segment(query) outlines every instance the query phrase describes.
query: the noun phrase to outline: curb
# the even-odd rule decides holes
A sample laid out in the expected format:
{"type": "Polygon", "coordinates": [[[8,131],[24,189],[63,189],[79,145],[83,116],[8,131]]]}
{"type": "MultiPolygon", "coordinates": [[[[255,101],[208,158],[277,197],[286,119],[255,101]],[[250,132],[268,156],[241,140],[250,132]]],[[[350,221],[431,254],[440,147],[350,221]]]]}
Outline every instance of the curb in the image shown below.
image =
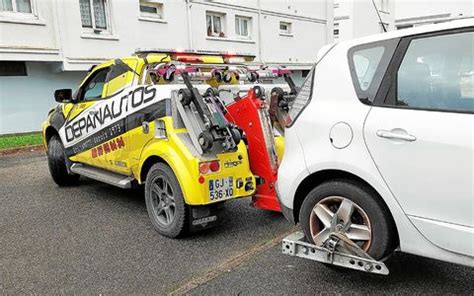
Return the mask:
{"type": "Polygon", "coordinates": [[[44,151],[45,149],[42,143],[37,145],[33,145],[16,147],[3,149],[0,149],[0,156],[6,156],[15,154],[19,154],[31,152],[36,151],[44,151]]]}

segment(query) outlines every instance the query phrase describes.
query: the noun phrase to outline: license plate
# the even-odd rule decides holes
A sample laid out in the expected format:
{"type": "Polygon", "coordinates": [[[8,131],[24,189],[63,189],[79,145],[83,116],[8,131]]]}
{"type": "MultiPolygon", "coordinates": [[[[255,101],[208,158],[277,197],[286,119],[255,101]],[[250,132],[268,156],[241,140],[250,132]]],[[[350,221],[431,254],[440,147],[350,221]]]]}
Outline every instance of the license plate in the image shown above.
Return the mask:
{"type": "Polygon", "coordinates": [[[211,201],[212,201],[229,198],[233,196],[234,191],[233,186],[233,177],[227,177],[225,178],[213,179],[209,180],[209,196],[211,201]]]}

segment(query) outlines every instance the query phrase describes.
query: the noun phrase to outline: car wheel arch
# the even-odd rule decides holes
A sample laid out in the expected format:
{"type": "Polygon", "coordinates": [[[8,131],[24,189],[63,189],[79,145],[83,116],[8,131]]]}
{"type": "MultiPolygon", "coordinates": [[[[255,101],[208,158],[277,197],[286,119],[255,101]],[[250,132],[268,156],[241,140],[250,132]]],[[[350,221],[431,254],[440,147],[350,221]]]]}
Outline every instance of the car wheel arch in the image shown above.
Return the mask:
{"type": "Polygon", "coordinates": [[[51,138],[55,135],[59,136],[59,134],[57,130],[52,126],[48,126],[45,130],[44,134],[44,138],[47,145],[48,144],[51,138]]]}
{"type": "Polygon", "coordinates": [[[354,174],[343,170],[327,169],[315,172],[307,176],[299,185],[296,190],[293,205],[293,215],[295,218],[295,223],[298,223],[300,209],[303,202],[308,193],[317,186],[325,182],[337,180],[351,183],[363,187],[372,193],[386,207],[394,226],[396,238],[395,239],[397,244],[399,244],[399,235],[396,223],[390,208],[383,199],[378,191],[369,183],[365,180],[354,174]]]}
{"type": "Polygon", "coordinates": [[[151,155],[153,156],[150,156],[145,160],[141,166],[140,175],[140,182],[143,183],[146,179],[148,173],[152,166],[157,163],[163,163],[169,166],[169,165],[162,157],[155,155],[151,155]]]}

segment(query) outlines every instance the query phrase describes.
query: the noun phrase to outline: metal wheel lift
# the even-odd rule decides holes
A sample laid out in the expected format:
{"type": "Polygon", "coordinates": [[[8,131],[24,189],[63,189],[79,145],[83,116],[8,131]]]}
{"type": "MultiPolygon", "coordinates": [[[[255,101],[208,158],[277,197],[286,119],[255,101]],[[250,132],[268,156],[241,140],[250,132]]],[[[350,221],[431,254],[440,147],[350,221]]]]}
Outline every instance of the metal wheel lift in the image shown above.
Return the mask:
{"type": "Polygon", "coordinates": [[[371,257],[355,243],[349,239],[342,233],[334,232],[330,235],[329,239],[320,247],[309,243],[305,240],[305,236],[303,232],[298,231],[284,238],[282,244],[282,253],[287,255],[294,256],[319,262],[352,269],[371,273],[385,275],[389,274],[389,270],[383,262],[377,261],[371,257]]]}

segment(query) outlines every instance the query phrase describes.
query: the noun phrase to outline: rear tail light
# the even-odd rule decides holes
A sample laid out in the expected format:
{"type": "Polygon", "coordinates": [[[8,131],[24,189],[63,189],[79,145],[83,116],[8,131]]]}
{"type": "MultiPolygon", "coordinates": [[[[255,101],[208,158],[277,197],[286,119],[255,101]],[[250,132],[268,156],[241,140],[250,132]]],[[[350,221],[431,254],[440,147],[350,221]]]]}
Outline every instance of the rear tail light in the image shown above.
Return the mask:
{"type": "Polygon", "coordinates": [[[211,162],[210,163],[209,167],[211,171],[212,172],[218,172],[220,168],[220,166],[219,161],[213,161],[211,162]]]}
{"type": "Polygon", "coordinates": [[[218,160],[213,160],[215,161],[204,162],[200,162],[199,165],[199,173],[202,174],[206,174],[218,172],[220,169],[220,164],[218,160]]]}

